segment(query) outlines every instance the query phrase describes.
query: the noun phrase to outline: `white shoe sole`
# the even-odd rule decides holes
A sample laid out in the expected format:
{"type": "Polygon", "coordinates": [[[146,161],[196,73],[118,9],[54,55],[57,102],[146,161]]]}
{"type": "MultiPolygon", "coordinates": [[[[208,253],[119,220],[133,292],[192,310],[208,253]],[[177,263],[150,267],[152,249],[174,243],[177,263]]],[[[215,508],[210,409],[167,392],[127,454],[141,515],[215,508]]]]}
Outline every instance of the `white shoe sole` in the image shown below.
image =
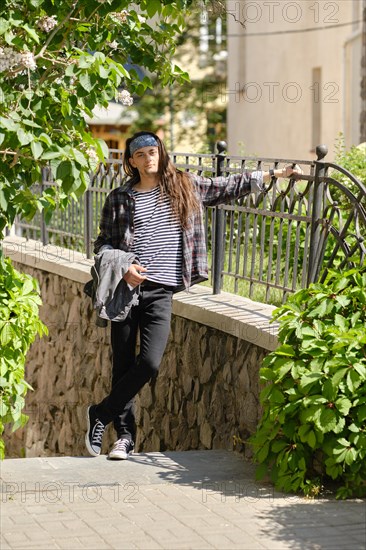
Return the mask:
{"type": "Polygon", "coordinates": [[[111,451],[108,456],[109,460],[127,460],[130,455],[131,453],[132,455],[132,451],[131,451],[127,454],[122,456],[118,454],[115,454],[111,451]]]}
{"type": "Polygon", "coordinates": [[[89,415],[90,405],[87,410],[87,432],[85,436],[85,443],[88,451],[90,455],[96,457],[100,455],[100,452],[98,453],[95,452],[92,448],[90,444],[88,435],[90,432],[90,417],[89,415]]]}

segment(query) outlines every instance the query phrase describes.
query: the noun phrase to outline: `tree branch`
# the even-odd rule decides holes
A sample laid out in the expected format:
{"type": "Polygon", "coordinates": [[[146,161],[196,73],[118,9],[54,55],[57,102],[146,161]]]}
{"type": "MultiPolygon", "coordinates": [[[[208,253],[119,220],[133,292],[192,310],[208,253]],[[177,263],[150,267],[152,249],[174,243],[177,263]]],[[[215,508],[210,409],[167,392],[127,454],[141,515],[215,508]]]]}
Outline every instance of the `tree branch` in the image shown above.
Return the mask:
{"type": "Polygon", "coordinates": [[[48,37],[45,43],[40,51],[35,57],[35,59],[42,57],[48,46],[56,34],[64,25],[71,17],[71,16],[75,9],[77,5],[79,0],[75,0],[75,1],[72,6],[71,10],[66,16],[62,22],[54,29],[48,37]]]}
{"type": "Polygon", "coordinates": [[[34,158],[26,155],[19,154],[19,152],[15,151],[11,151],[7,149],[5,150],[0,150],[0,154],[1,154],[4,156],[10,155],[15,157],[15,158],[19,157],[22,158],[30,159],[34,158]]]}

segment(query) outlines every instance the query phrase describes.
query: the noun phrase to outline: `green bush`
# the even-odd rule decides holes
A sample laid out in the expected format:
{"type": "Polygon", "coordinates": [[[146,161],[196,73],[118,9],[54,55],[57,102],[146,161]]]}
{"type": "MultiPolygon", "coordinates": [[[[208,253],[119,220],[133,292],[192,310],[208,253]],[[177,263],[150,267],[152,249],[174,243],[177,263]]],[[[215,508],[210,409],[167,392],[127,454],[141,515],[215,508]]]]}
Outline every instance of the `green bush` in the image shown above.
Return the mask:
{"type": "MultiPolygon", "coordinates": [[[[347,151],[344,142],[344,137],[341,133],[335,145],[336,158],[335,162],[353,174],[358,179],[365,184],[366,182],[366,144],[361,144],[358,146],[353,146],[347,151]]],[[[347,177],[341,174],[335,176],[332,172],[332,176],[348,185],[349,181],[347,177]]]]}
{"type": "MultiPolygon", "coordinates": [[[[366,184],[366,145],[362,144],[358,146],[353,146],[347,150],[344,143],[344,138],[341,133],[335,145],[335,162],[340,166],[349,172],[364,185],[366,184]]],[[[342,184],[357,197],[359,194],[359,188],[350,180],[348,176],[336,170],[330,170],[330,176],[342,184]]],[[[346,194],[339,190],[335,189],[331,185],[331,192],[333,200],[337,202],[339,206],[344,213],[352,209],[353,206],[346,194]]]]}
{"type": "Polygon", "coordinates": [[[0,345],[1,349],[0,362],[0,459],[4,458],[5,452],[5,446],[2,436],[5,424],[11,424],[14,431],[25,424],[28,418],[22,411],[27,390],[31,388],[24,378],[24,369],[26,353],[37,335],[45,334],[47,330],[38,317],[38,311],[40,303],[39,290],[37,281],[28,275],[20,273],[14,269],[9,259],[5,259],[0,255],[0,345]]]}
{"type": "Polygon", "coordinates": [[[298,492],[312,496],[331,483],[337,486],[337,498],[366,495],[366,275],[366,267],[342,273],[331,272],[325,284],[315,284],[292,295],[286,304],[275,310],[273,318],[279,322],[279,347],[265,358],[260,373],[261,380],[265,385],[260,397],[263,408],[263,416],[256,432],[250,440],[254,448],[254,457],[259,464],[256,478],[261,479],[268,473],[277,488],[286,492],[298,492]]]}

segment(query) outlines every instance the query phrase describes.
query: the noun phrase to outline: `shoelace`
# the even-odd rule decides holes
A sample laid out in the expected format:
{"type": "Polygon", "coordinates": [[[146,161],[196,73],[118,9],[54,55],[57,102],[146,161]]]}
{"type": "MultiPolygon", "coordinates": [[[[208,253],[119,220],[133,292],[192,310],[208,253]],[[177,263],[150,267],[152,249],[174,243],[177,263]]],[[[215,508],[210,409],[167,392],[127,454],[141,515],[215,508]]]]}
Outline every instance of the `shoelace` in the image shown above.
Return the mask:
{"type": "Polygon", "coordinates": [[[97,419],[96,422],[93,432],[93,437],[92,435],[93,443],[97,444],[101,444],[102,442],[102,438],[104,433],[105,427],[103,423],[97,419]]]}
{"type": "Polygon", "coordinates": [[[124,438],[123,439],[119,439],[114,445],[113,451],[114,450],[122,451],[127,453],[129,450],[130,446],[130,442],[128,439],[124,438]]]}

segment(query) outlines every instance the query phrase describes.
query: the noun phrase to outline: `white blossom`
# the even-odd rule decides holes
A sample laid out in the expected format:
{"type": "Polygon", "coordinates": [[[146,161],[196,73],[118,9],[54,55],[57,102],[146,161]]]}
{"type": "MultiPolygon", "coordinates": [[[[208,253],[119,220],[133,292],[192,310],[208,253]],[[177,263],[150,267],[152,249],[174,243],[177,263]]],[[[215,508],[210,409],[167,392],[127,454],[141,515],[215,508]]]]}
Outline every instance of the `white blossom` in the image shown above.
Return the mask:
{"type": "Polygon", "coordinates": [[[107,43],[107,44],[110,48],[115,50],[116,49],[118,48],[118,43],[115,39],[113,42],[107,43]]]}
{"type": "Polygon", "coordinates": [[[31,52],[18,52],[9,46],[4,48],[0,47],[0,72],[8,71],[14,67],[21,65],[29,69],[34,70],[36,67],[36,62],[34,56],[31,52]]]}
{"type": "Polygon", "coordinates": [[[20,54],[11,48],[9,47],[2,48],[1,46],[0,51],[0,71],[6,71],[19,64],[20,60],[20,54]]]}
{"type": "Polygon", "coordinates": [[[123,90],[119,92],[117,96],[117,101],[118,101],[123,104],[121,105],[131,106],[133,103],[133,99],[130,93],[126,90],[123,90]]]}
{"type": "Polygon", "coordinates": [[[86,149],[85,152],[89,157],[91,161],[98,162],[99,160],[99,158],[97,154],[95,149],[92,147],[90,147],[86,149]]]}
{"type": "Polygon", "coordinates": [[[127,18],[128,14],[129,15],[127,10],[123,10],[120,12],[111,12],[111,14],[109,14],[122,23],[126,22],[127,18]]]}
{"type": "Polygon", "coordinates": [[[39,19],[38,18],[37,25],[38,27],[45,32],[50,32],[57,24],[57,19],[55,15],[54,15],[50,17],[48,16],[44,16],[39,19]]]}
{"type": "Polygon", "coordinates": [[[31,52],[23,52],[25,53],[21,53],[21,63],[26,67],[32,70],[36,69],[36,62],[34,56],[31,52]]]}

